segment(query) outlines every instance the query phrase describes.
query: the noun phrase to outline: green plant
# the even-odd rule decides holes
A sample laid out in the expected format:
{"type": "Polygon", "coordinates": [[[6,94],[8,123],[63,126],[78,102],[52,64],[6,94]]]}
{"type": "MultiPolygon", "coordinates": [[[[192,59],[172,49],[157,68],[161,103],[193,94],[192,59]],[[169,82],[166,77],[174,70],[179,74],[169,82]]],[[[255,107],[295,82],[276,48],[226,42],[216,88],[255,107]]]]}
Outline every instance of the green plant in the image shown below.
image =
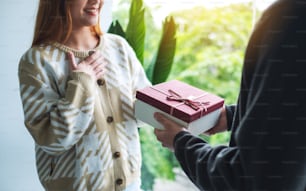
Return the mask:
{"type": "MultiPolygon", "coordinates": [[[[166,81],[171,70],[175,54],[176,46],[176,24],[174,18],[170,16],[165,18],[163,25],[163,29],[160,41],[156,52],[153,57],[153,59],[147,67],[145,68],[148,79],[154,84],[160,83],[166,81]]],[[[112,22],[112,23],[108,30],[109,33],[117,34],[125,38],[129,43],[134,50],[140,62],[144,65],[144,54],[146,30],[145,23],[145,8],[142,0],[132,0],[129,13],[129,17],[128,24],[125,31],[118,20],[112,22]]]]}
{"type": "Polygon", "coordinates": [[[146,71],[148,77],[154,85],[155,84],[160,83],[166,81],[168,77],[171,70],[172,64],[174,59],[176,44],[176,25],[174,20],[173,17],[167,17],[164,22],[163,27],[163,33],[159,46],[158,51],[155,55],[154,58],[146,71]]]}

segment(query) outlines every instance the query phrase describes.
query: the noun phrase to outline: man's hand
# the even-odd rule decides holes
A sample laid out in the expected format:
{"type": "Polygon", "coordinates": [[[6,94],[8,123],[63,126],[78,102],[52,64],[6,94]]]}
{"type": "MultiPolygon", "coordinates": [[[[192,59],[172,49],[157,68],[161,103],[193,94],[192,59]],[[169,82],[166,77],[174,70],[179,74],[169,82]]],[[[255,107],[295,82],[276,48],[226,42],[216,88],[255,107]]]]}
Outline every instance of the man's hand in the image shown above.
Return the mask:
{"type": "Polygon", "coordinates": [[[225,105],[222,109],[219,119],[215,126],[208,130],[209,131],[204,132],[204,134],[209,135],[214,135],[214,134],[226,131],[228,129],[227,126],[227,121],[226,112],[225,105]]]}
{"type": "Polygon", "coordinates": [[[164,126],[164,129],[159,129],[155,128],[154,132],[157,138],[157,140],[161,142],[163,146],[168,148],[172,151],[174,150],[174,146],[173,144],[174,138],[179,132],[183,131],[187,131],[185,128],[179,125],[173,121],[167,118],[163,115],[162,114],[157,112],[157,113],[154,114],[155,119],[161,124],[164,126]]]}

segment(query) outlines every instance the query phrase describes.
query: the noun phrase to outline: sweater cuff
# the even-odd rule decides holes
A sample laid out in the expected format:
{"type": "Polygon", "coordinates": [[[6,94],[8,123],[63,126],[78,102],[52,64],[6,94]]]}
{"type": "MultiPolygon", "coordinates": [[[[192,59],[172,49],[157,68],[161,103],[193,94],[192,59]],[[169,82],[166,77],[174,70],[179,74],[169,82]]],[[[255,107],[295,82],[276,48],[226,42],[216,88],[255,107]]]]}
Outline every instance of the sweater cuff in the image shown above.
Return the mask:
{"type": "Polygon", "coordinates": [[[178,133],[177,133],[174,138],[173,143],[175,149],[176,147],[179,143],[179,140],[185,135],[189,134],[192,135],[187,131],[182,131],[178,133]]]}
{"type": "Polygon", "coordinates": [[[88,74],[83,72],[77,71],[73,71],[75,72],[72,72],[71,76],[72,80],[76,82],[81,84],[83,88],[87,90],[89,94],[93,92],[95,83],[93,78],[88,74]]]}
{"type": "Polygon", "coordinates": [[[89,75],[83,72],[72,72],[71,77],[72,78],[68,83],[68,85],[66,93],[66,99],[70,101],[71,103],[77,107],[79,107],[83,105],[89,97],[93,97],[94,96],[94,92],[95,82],[93,78],[89,75]]]}

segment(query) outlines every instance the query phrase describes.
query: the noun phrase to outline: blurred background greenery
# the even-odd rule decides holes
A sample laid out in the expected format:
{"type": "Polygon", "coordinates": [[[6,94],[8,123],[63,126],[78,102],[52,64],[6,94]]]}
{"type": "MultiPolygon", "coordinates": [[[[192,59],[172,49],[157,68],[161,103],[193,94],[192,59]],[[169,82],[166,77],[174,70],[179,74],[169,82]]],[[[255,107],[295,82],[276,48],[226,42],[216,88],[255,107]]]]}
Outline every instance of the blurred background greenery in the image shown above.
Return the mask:
{"type": "MultiPolygon", "coordinates": [[[[176,48],[174,60],[169,74],[167,80],[177,79],[207,91],[218,95],[224,98],[226,104],[230,104],[235,103],[238,95],[244,53],[254,22],[254,11],[259,12],[254,7],[252,3],[244,3],[242,4],[231,4],[220,7],[221,6],[206,8],[203,6],[172,12],[171,15],[174,19],[177,27],[176,34],[176,48]]],[[[172,152],[162,147],[153,133],[153,128],[148,126],[140,129],[141,142],[143,158],[142,173],[142,186],[144,190],[151,190],[156,178],[174,179],[175,175],[172,169],[179,166],[172,152]]],[[[153,7],[144,7],[145,27],[146,33],[145,38],[143,59],[142,63],[145,69],[149,67],[159,45],[162,32],[162,27],[161,23],[156,22],[153,7]]],[[[113,19],[119,21],[123,29],[127,28],[129,20],[129,12],[131,0],[121,0],[115,8],[113,12],[113,19]]],[[[227,144],[230,136],[229,131],[211,136],[202,136],[206,141],[213,145],[222,144],[227,144]]]]}

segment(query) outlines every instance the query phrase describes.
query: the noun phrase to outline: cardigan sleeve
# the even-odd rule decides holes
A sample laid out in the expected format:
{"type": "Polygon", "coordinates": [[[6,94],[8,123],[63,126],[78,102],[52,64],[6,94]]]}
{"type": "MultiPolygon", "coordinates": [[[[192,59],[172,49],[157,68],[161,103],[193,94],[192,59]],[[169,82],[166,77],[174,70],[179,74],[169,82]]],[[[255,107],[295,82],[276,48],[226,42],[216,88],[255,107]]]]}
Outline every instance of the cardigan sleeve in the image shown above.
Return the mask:
{"type": "MultiPolygon", "coordinates": [[[[69,149],[75,144],[77,143],[86,130],[89,125],[93,115],[94,103],[94,80],[87,74],[80,72],[72,72],[71,78],[67,83],[66,93],[63,97],[56,88],[56,83],[50,67],[48,67],[48,62],[43,55],[43,51],[31,48],[21,59],[19,66],[19,74],[20,95],[23,106],[25,125],[38,146],[39,146],[46,152],[52,155],[59,154],[69,149]]],[[[58,63],[62,64],[66,63],[58,63]]]]}
{"type": "Polygon", "coordinates": [[[130,64],[130,68],[131,74],[130,72],[131,77],[133,92],[134,97],[135,95],[137,90],[140,89],[144,88],[151,85],[151,83],[148,79],[144,70],[144,68],[139,60],[136,55],[135,52],[125,39],[118,37],[121,38],[127,52],[128,58],[130,64]]]}

